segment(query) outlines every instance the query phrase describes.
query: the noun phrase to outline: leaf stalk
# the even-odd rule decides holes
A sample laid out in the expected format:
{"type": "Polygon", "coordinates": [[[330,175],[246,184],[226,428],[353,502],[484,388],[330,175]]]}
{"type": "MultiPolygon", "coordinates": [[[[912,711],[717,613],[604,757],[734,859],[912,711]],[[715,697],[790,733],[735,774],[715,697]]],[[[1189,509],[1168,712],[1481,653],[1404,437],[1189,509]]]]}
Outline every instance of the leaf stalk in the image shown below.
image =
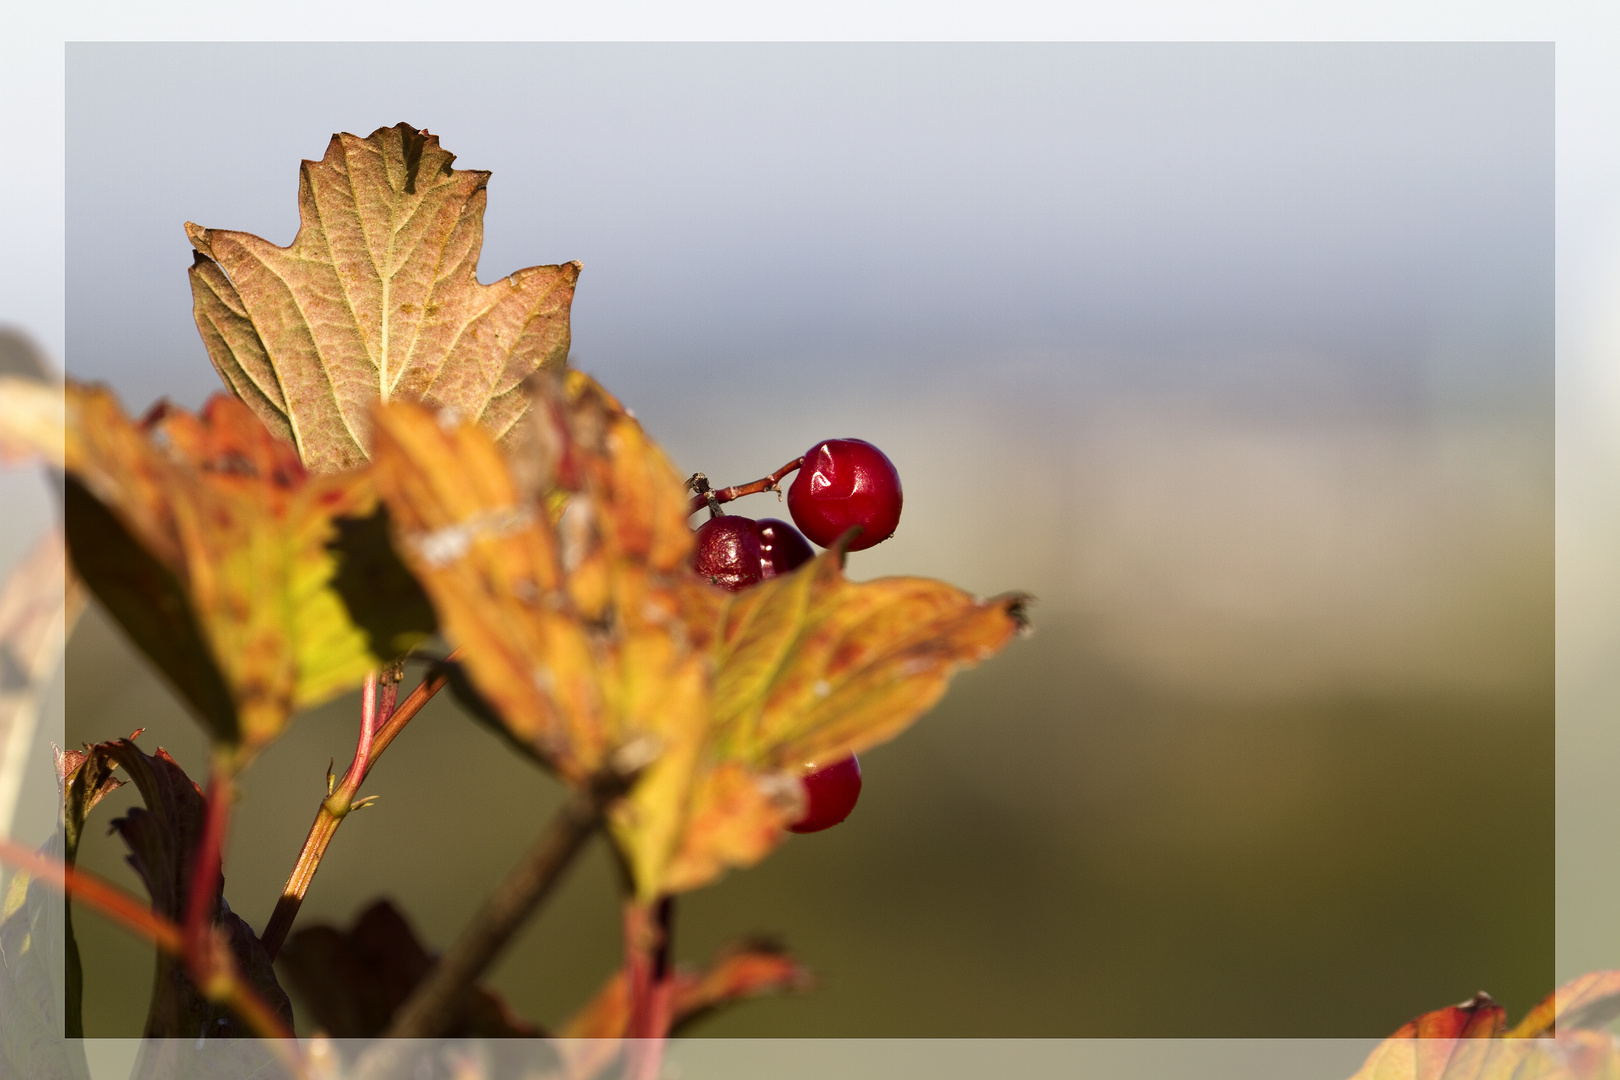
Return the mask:
{"type": "Polygon", "coordinates": [[[328,772],[328,795],[320,807],[277,904],[260,940],[272,960],[285,942],[318,867],[342,820],[353,810],[370,802],[354,799],[371,768],[403,728],[448,681],[448,672],[442,667],[431,670],[405,700],[395,705],[399,679],[380,677],[374,672],[363,687],[361,727],[353,760],[340,781],[333,785],[328,772]]]}

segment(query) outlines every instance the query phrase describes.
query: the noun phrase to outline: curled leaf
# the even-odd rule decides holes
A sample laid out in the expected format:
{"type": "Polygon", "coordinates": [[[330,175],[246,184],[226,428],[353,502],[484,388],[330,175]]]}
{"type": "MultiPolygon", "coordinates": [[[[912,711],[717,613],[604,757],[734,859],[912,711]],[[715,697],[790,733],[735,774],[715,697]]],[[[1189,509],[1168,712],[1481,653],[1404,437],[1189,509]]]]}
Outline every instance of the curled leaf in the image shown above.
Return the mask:
{"type": "Polygon", "coordinates": [[[378,400],[419,400],[478,421],[498,437],[507,434],[528,404],[519,386],[535,369],[564,364],[569,346],[569,310],[580,263],[528,267],[487,286],[477,280],[489,172],[451,168],[454,156],[441,148],[436,136],[400,123],[362,138],[345,132],[333,136],[322,160],[302,163],[299,185],[300,230],[287,248],[243,232],[185,226],[196,253],[190,274],[196,322],[221,377],[270,429],[295,445],[312,471],[332,471],[362,465],[371,453],[371,406],[378,400]]]}
{"type": "MultiPolygon", "coordinates": [[[[111,824],[129,849],[128,861],[146,884],[154,910],[175,922],[181,922],[207,815],[207,797],[164,750],[148,756],[130,739],[99,744],[92,750],[117,764],[139,789],[145,806],[134,807],[111,824]]],[[[145,1035],[149,1038],[240,1038],[253,1034],[232,1010],[211,1001],[192,981],[179,957],[159,952],[145,1035]]],[[[212,920],[218,945],[241,979],[263,1000],[271,1006],[289,1030],[292,1023],[291,1005],[277,982],[269,958],[251,928],[232,912],[223,898],[223,878],[214,899],[212,920]]]]}

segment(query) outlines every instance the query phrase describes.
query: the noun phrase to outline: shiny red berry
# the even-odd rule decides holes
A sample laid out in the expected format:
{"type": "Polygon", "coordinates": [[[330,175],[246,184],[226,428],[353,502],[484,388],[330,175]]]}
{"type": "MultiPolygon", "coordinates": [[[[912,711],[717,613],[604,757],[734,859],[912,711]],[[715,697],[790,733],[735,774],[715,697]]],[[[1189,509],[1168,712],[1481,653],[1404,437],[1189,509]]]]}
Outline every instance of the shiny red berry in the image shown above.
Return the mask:
{"type": "Polygon", "coordinates": [[[898,473],[891,461],[878,448],[863,440],[841,439],[820,442],[809,450],[786,496],[793,522],[815,543],[826,548],[853,525],[862,529],[848,548],[852,551],[871,547],[893,535],[901,514],[902,492],[898,473]]]}
{"type": "Polygon", "coordinates": [[[857,802],[862,786],[862,775],[857,757],[852,754],[846,758],[821,768],[809,765],[810,770],[802,778],[806,801],[806,812],[800,820],[789,827],[794,833],[808,833],[820,831],[840,823],[848,817],[857,802]]]}
{"type": "Polygon", "coordinates": [[[725,515],[708,520],[697,530],[693,566],[699,574],[725,589],[736,592],[758,583],[763,577],[763,555],[756,521],[745,517],[725,515]]]}
{"type": "Polygon", "coordinates": [[[810,544],[798,530],[788,523],[777,519],[761,519],[756,523],[762,551],[762,576],[766,579],[790,572],[814,557],[814,552],[810,544]]]}

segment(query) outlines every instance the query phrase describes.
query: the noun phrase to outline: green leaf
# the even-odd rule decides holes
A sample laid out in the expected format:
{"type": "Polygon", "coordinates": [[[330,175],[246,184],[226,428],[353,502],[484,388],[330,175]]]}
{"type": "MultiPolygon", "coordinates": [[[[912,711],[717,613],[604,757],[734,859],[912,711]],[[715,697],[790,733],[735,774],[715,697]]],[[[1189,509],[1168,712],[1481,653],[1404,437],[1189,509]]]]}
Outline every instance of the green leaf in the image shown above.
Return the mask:
{"type": "Polygon", "coordinates": [[[299,183],[300,230],[287,248],[243,232],[185,226],[196,253],[190,274],[197,325],[221,377],[271,430],[295,443],[307,467],[322,472],[359,466],[371,454],[371,404],[399,398],[451,408],[502,438],[528,407],[521,382],[541,366],[563,366],[569,349],[569,310],[580,263],[529,267],[487,286],[476,280],[489,172],[452,169],[453,155],[440,148],[437,137],[402,123],[362,137],[334,134],[321,161],[304,161],[299,183]]]}

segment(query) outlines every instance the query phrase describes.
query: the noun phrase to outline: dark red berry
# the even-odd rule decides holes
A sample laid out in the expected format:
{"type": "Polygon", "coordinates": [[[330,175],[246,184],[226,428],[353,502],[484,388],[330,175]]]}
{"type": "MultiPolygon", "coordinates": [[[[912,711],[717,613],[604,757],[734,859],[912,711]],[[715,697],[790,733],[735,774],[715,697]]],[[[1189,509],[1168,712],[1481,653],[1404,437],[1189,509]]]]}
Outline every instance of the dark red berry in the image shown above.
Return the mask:
{"type": "Polygon", "coordinates": [[[806,812],[800,820],[789,827],[794,833],[808,833],[820,831],[840,823],[848,817],[857,802],[862,786],[862,776],[857,756],[852,755],[818,770],[812,763],[802,779],[806,800],[806,812]]]}
{"type": "Polygon", "coordinates": [[[767,578],[788,573],[814,557],[814,552],[810,544],[798,530],[788,523],[777,519],[761,519],[756,523],[762,551],[762,577],[767,578]]]}
{"type": "Polygon", "coordinates": [[[763,575],[763,554],[756,522],[746,517],[726,515],[707,520],[697,531],[693,565],[699,574],[725,589],[736,592],[758,583],[763,575]]]}
{"type": "Polygon", "coordinates": [[[826,548],[851,526],[861,526],[862,530],[848,547],[851,551],[869,548],[893,535],[900,517],[902,502],[901,482],[893,464],[878,448],[861,439],[826,440],[811,448],[788,491],[787,501],[794,523],[815,543],[826,548]]]}

